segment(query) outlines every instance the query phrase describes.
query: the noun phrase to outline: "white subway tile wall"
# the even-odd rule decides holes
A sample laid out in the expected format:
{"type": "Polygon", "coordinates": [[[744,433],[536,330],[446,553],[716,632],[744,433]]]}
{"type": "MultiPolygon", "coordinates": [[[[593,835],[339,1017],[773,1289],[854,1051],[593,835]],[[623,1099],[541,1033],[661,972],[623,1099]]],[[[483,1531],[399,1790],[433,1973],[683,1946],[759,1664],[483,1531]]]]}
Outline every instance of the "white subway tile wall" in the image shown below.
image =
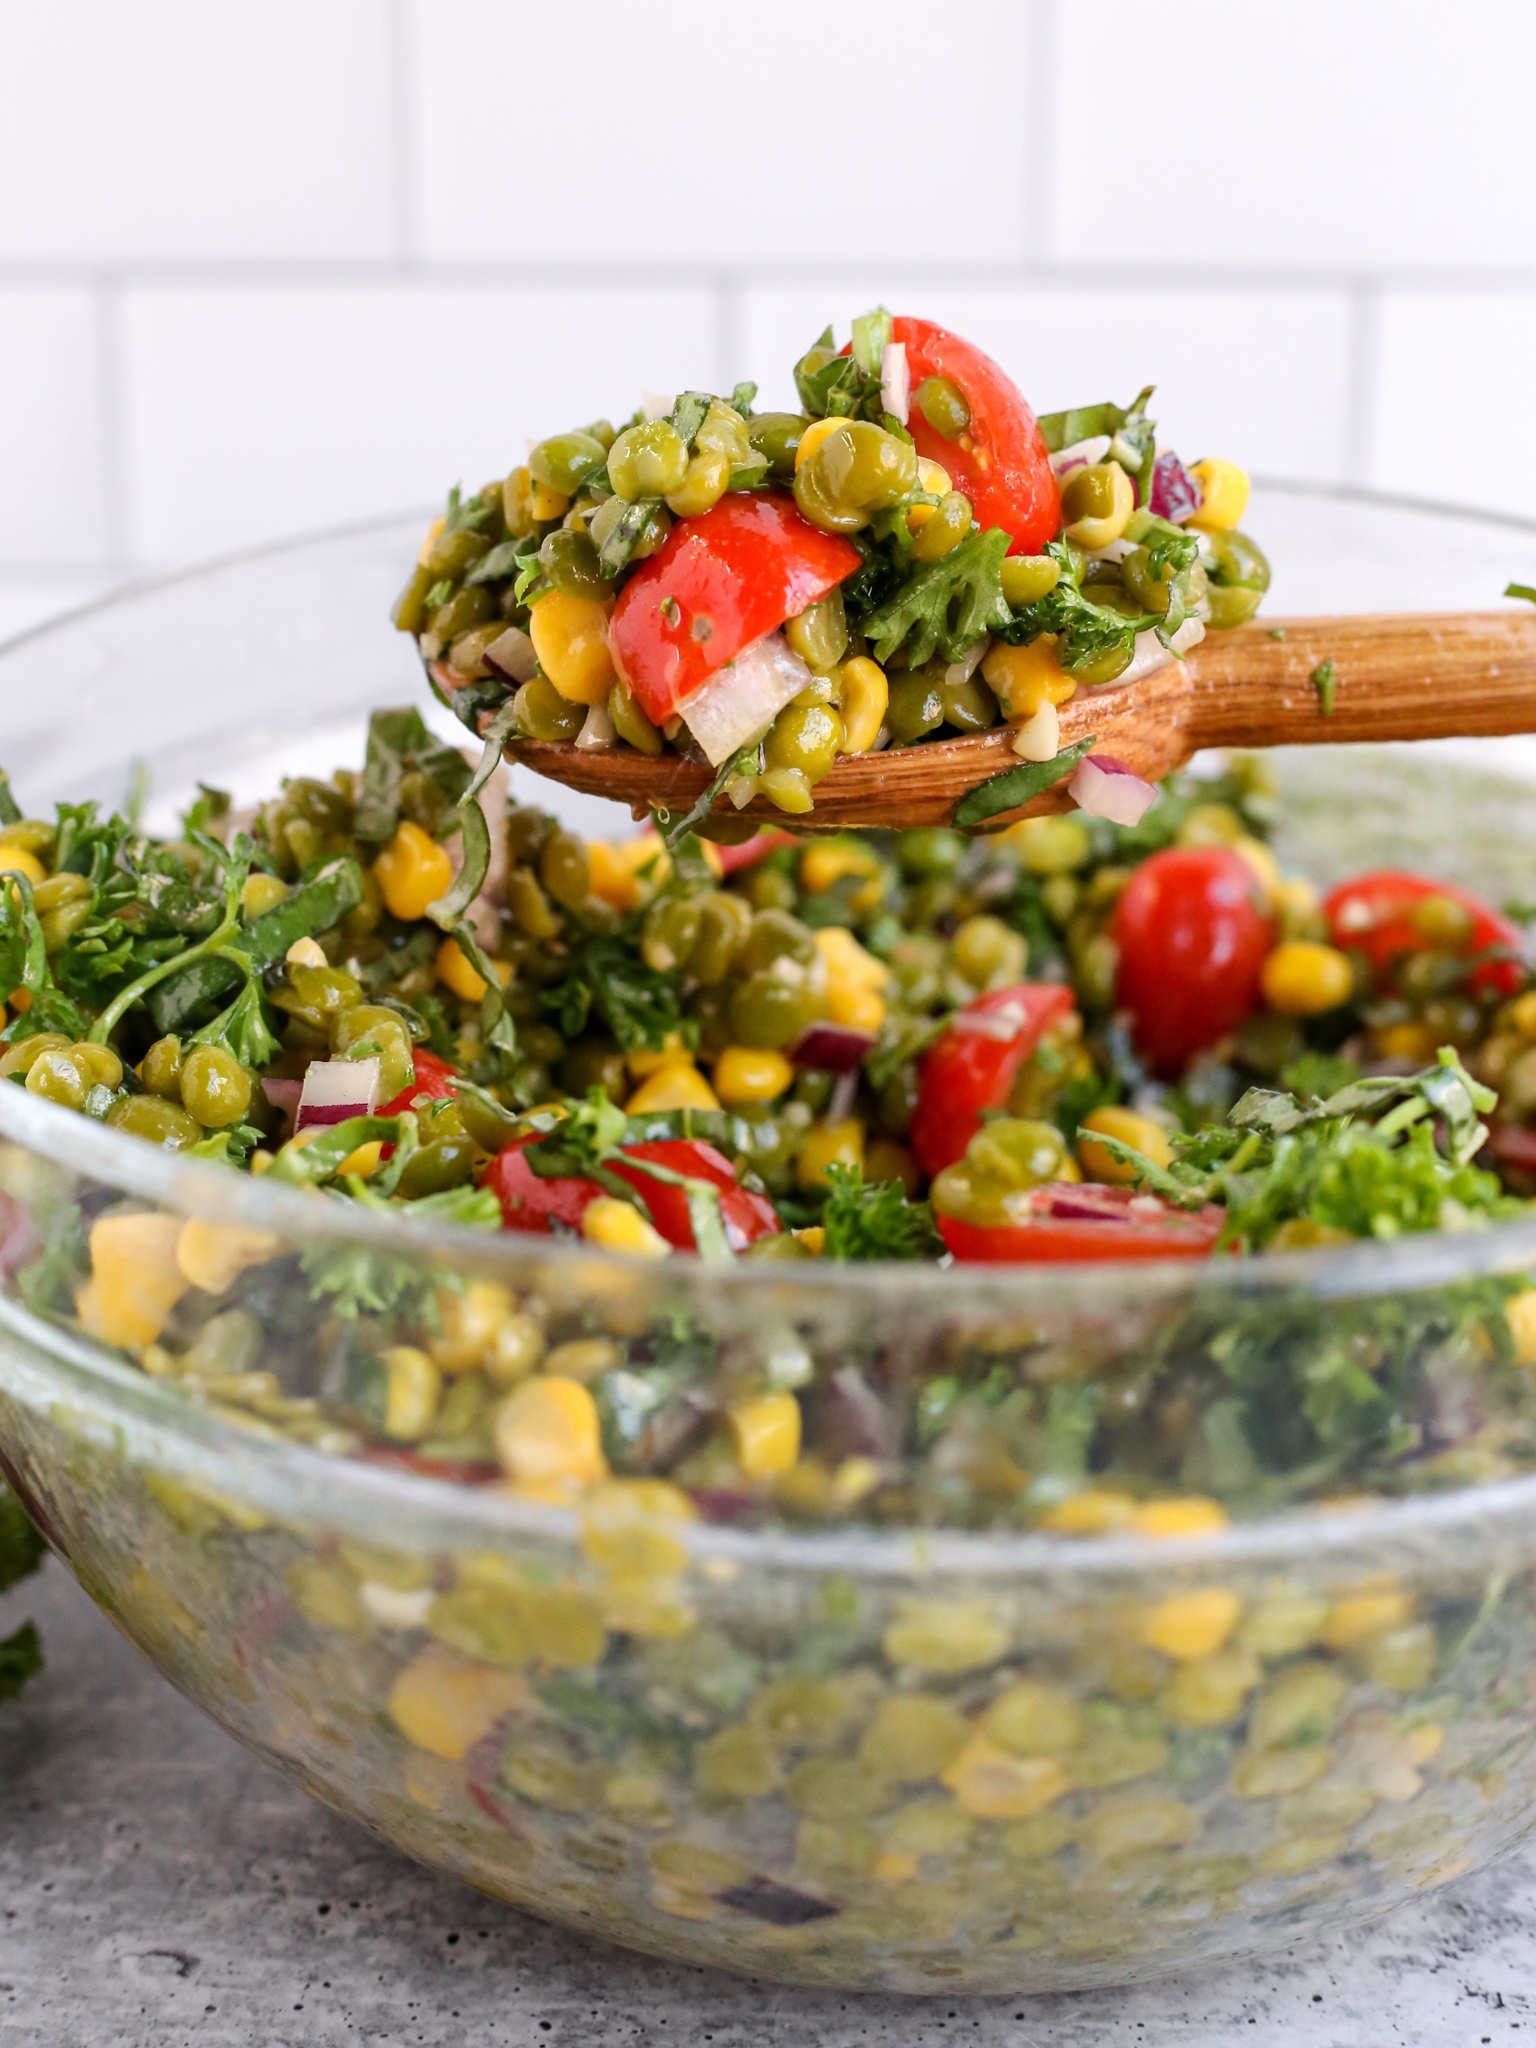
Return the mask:
{"type": "Polygon", "coordinates": [[[1525,99],[1536,64],[1536,13],[1526,0],[1464,0],[1452,19],[1431,0],[1241,0],[1157,27],[1134,0],[744,0],[589,0],[580,9],[513,0],[270,0],[255,12],[196,0],[77,0],[53,9],[0,0],[10,92],[0,135],[0,627],[122,573],[419,503],[511,467],[532,437],[656,390],[758,377],[767,400],[790,400],[789,364],[819,330],[879,300],[954,324],[1000,357],[1042,410],[1157,384],[1164,429],[1186,455],[1225,452],[1258,471],[1536,512],[1536,235],[1525,99]]]}

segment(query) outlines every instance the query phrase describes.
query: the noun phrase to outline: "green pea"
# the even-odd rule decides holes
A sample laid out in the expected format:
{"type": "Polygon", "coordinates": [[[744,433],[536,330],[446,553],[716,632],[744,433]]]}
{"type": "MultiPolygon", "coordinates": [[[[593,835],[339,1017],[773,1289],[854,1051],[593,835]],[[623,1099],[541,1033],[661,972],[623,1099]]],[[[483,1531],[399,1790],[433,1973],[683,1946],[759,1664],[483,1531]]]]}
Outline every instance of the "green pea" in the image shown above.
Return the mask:
{"type": "Polygon", "coordinates": [[[1238,584],[1226,586],[1212,583],[1207,589],[1208,624],[1214,630],[1230,630],[1247,622],[1258,611],[1263,599],[1263,591],[1238,584]]]}
{"type": "Polygon", "coordinates": [[[885,721],[895,741],[900,744],[911,744],[944,723],[945,708],[940,679],[925,669],[907,673],[893,672],[889,674],[889,695],[885,721]]]}
{"type": "Polygon", "coordinates": [[[70,1040],[61,1033],[40,1033],[23,1040],[0,1053],[0,1076],[8,1078],[25,1077],[33,1064],[45,1053],[52,1050],[69,1051],[70,1040]]]}
{"type": "Polygon", "coordinates": [[[1134,657],[1134,647],[1116,643],[1097,654],[1091,654],[1079,659],[1065,659],[1062,664],[1078,682],[1086,686],[1100,685],[1115,680],[1130,664],[1134,657]]]}
{"type": "Polygon", "coordinates": [[[616,431],[611,422],[604,417],[589,424],[583,431],[599,443],[605,453],[611,448],[616,437],[616,431]]]}
{"type": "Polygon", "coordinates": [[[460,634],[490,621],[496,614],[495,600],[489,588],[482,584],[462,589],[440,606],[431,618],[431,631],[442,644],[447,645],[460,634]]]}
{"type": "Polygon", "coordinates": [[[502,495],[503,517],[509,537],[522,538],[534,533],[539,523],[533,513],[531,502],[532,478],[527,466],[519,466],[512,471],[503,484],[502,495]]]}
{"type": "Polygon", "coordinates": [[[608,702],[608,714],[618,737],[636,750],[653,758],[663,751],[663,735],[651,721],[626,683],[618,679],[611,689],[608,702]]]}
{"type": "Polygon", "coordinates": [[[180,1079],[182,1063],[182,1051],[179,1038],[172,1034],[155,1041],[144,1055],[139,1068],[139,1076],[145,1088],[152,1094],[167,1100],[180,1102],[180,1079]]]}
{"type": "Polygon", "coordinates": [[[555,822],[549,815],[529,806],[515,805],[508,809],[505,831],[509,859],[515,863],[527,863],[535,858],[550,833],[556,829],[555,822]]]}
{"type": "Polygon", "coordinates": [[[758,792],[781,812],[793,815],[803,815],[815,808],[811,783],[800,768],[774,767],[767,770],[758,779],[758,792]]]}
{"type": "Polygon", "coordinates": [[[764,1235],[753,1242],[741,1255],[748,1259],[773,1261],[804,1259],[814,1256],[807,1246],[788,1229],[772,1235],[764,1235]]]}
{"type": "Polygon", "coordinates": [[[1116,511],[1125,475],[1119,464],[1106,461],[1075,469],[1062,488],[1061,497],[1063,525],[1075,525],[1080,521],[1110,519],[1116,511]]]}
{"type": "Polygon", "coordinates": [[[271,1000],[276,1006],[319,1031],[329,1031],[331,1019],[361,1001],[362,989],[358,980],[338,969],[303,965],[288,968],[286,983],[270,990],[271,1000]]]}
{"type": "Polygon", "coordinates": [[[786,621],[784,629],[786,639],[793,650],[816,674],[829,675],[844,657],[850,642],[842,589],[837,585],[828,596],[786,621]]]}
{"type": "Polygon", "coordinates": [[[77,1110],[82,1108],[93,1084],[91,1078],[67,1044],[46,1049],[33,1060],[26,1073],[25,1086],[31,1092],[50,1102],[77,1110]]]}
{"type": "MultiPolygon", "coordinates": [[[[515,1132],[516,1120],[498,1101],[488,1095],[465,1089],[457,1098],[459,1111],[466,1133],[486,1152],[494,1153],[509,1141],[515,1132]]],[[[520,1050],[527,1050],[522,1041],[524,1035],[520,1033],[520,1050]]]]}
{"type": "Polygon", "coordinates": [[[512,1071],[507,1086],[512,1101],[520,1108],[525,1110],[549,1101],[555,1091],[554,1077],[549,1066],[541,1062],[529,1060],[520,1062],[512,1071]]]}
{"type": "Polygon", "coordinates": [[[963,921],[951,941],[950,956],[954,967],[966,982],[978,989],[1005,987],[1022,979],[1027,960],[1028,947],[1025,939],[995,916],[980,914],[963,921]]]}
{"type": "Polygon", "coordinates": [[[3,835],[6,845],[23,848],[46,862],[58,838],[56,825],[35,819],[24,819],[5,826],[3,835]]]}
{"type": "Polygon", "coordinates": [[[573,495],[591,474],[604,466],[606,451],[602,442],[589,432],[575,431],[553,436],[537,444],[530,452],[528,466],[532,478],[547,488],[567,496],[573,495]]]}
{"type": "Polygon", "coordinates": [[[801,966],[810,966],[817,958],[817,948],[813,931],[797,918],[780,909],[765,909],[753,918],[740,954],[740,965],[747,974],[768,968],[778,959],[787,957],[801,966]]]}
{"type": "Polygon", "coordinates": [[[702,910],[696,901],[684,898],[661,898],[648,909],[642,929],[641,950],[645,963],[658,973],[672,972],[688,960],[699,931],[702,910]]]}
{"type": "Polygon", "coordinates": [[[876,1117],[881,1133],[896,1140],[905,1137],[911,1126],[919,1094],[918,1071],[914,1062],[897,1069],[883,1085],[876,1098],[876,1117]]]}
{"type": "Polygon", "coordinates": [[[929,426],[944,439],[955,442],[968,429],[971,421],[971,411],[964,393],[951,378],[940,376],[930,376],[919,383],[912,397],[929,426]]]}
{"type": "MultiPolygon", "coordinates": [[[[79,901],[89,902],[94,894],[92,882],[85,876],[68,871],[48,878],[36,885],[33,894],[34,906],[40,915],[79,901]]],[[[6,830],[3,843],[8,847],[16,843],[6,830]]]]}
{"type": "Polygon", "coordinates": [[[1000,1222],[1006,1217],[1005,1200],[1008,1195],[1059,1179],[1066,1159],[1066,1143],[1056,1126],[1032,1119],[1004,1118],[983,1126],[972,1140],[963,1159],[936,1175],[931,1196],[939,1212],[979,1223],[1000,1222]]]}
{"type": "Polygon", "coordinates": [[[917,562],[928,563],[941,559],[955,548],[967,536],[972,524],[972,508],[969,500],[961,493],[952,491],[943,496],[928,521],[920,527],[912,544],[912,556],[917,562]]]}
{"type": "Polygon", "coordinates": [[[509,871],[506,887],[506,906],[513,923],[532,938],[546,940],[555,937],[561,929],[560,921],[537,877],[527,867],[516,867],[509,871]]]}
{"type": "Polygon", "coordinates": [[[799,697],[779,713],[764,742],[764,756],[767,770],[798,770],[812,785],[824,778],[834,764],[846,734],[840,714],[828,704],[808,702],[799,697]]]}
{"type": "Polygon", "coordinates": [[[975,732],[988,729],[997,722],[999,711],[997,699],[977,671],[967,678],[951,682],[945,675],[939,686],[944,712],[944,722],[962,732],[975,732]]]}
{"type": "Polygon", "coordinates": [[[617,497],[630,502],[650,497],[664,497],[682,484],[689,462],[688,448],[669,420],[656,419],[619,433],[607,456],[608,477],[617,497]]]}
{"type": "Polygon", "coordinates": [[[696,935],[686,960],[690,977],[704,986],[720,982],[735,964],[744,945],[752,922],[746,904],[728,891],[709,891],[698,900],[699,920],[696,935]]]}
{"type": "Polygon", "coordinates": [[[1249,1017],[1241,1026],[1237,1035],[1237,1056],[1247,1066],[1264,1075],[1276,1075],[1303,1051],[1302,1030],[1297,1020],[1269,1011],[1260,1011],[1249,1017]]]}
{"type": "Polygon", "coordinates": [[[181,1106],[152,1095],[131,1095],[120,1098],[109,1110],[106,1119],[108,1125],[147,1142],[172,1150],[185,1149],[201,1141],[203,1132],[196,1120],[181,1106]]]}
{"type": "Polygon", "coordinates": [[[827,530],[849,533],[867,524],[870,513],[900,504],[916,487],[918,475],[916,449],[868,421],[850,421],[821,440],[795,478],[795,498],[803,516],[827,530]]]}
{"type": "Polygon", "coordinates": [[[763,1049],[781,1049],[796,1042],[808,1021],[808,1006],[801,991],[767,971],[755,973],[738,987],[731,998],[729,1014],[732,1038],[739,1045],[763,1049]]]}
{"type": "Polygon", "coordinates": [[[1022,610],[1037,602],[1055,588],[1061,577],[1060,565],[1050,555],[1032,556],[1007,556],[1001,565],[999,573],[1004,597],[1014,610],[1022,610]]]}
{"type": "Polygon", "coordinates": [[[1262,550],[1240,530],[1233,529],[1209,536],[1209,575],[1213,583],[1227,587],[1239,585],[1263,592],[1268,590],[1271,579],[1270,565],[1262,550]]]}
{"type": "Polygon", "coordinates": [[[544,676],[538,675],[519,688],[514,699],[515,716],[522,731],[532,738],[549,742],[572,742],[585,722],[587,707],[564,698],[544,676]]]}
{"type": "Polygon", "coordinates": [[[63,903],[58,908],[48,911],[38,919],[46,951],[50,958],[66,944],[70,936],[92,917],[92,904],[89,897],[63,903]]]}
{"type": "Polygon", "coordinates": [[[89,1084],[115,1090],[121,1086],[123,1078],[123,1064],[117,1053],[108,1046],[79,1041],[71,1047],[71,1057],[85,1074],[89,1084]]]}
{"type": "Polygon", "coordinates": [[[966,841],[958,832],[942,827],[913,828],[901,834],[896,845],[897,860],[904,875],[914,879],[949,873],[962,861],[966,848],[966,841]]]}
{"type": "Polygon", "coordinates": [[[733,465],[730,455],[720,450],[703,449],[692,455],[682,481],[676,488],[666,493],[666,504],[677,517],[696,517],[708,510],[724,496],[728,488],[733,465]]]}
{"type": "Polygon", "coordinates": [[[759,862],[741,877],[737,886],[748,903],[756,910],[776,909],[793,910],[799,900],[799,892],[792,877],[776,866],[759,862]]]}
{"type": "Polygon", "coordinates": [[[427,622],[426,596],[436,581],[425,565],[418,565],[397,598],[391,612],[392,622],[399,631],[418,635],[425,629],[427,622]]]}
{"type": "Polygon", "coordinates": [[[434,1194],[464,1184],[473,1176],[480,1155],[479,1149],[468,1136],[437,1138],[419,1148],[405,1165],[399,1185],[399,1193],[408,1199],[434,1194]]]}
{"type": "Polygon", "coordinates": [[[573,1043],[560,1061],[556,1071],[561,1088],[568,1096],[583,1097],[594,1087],[600,1088],[614,1103],[621,1103],[628,1092],[628,1070],[625,1058],[611,1039],[590,1035],[573,1043]]]}
{"type": "Polygon", "coordinates": [[[757,455],[768,462],[771,476],[780,480],[791,479],[794,474],[796,452],[803,432],[810,423],[806,415],[770,412],[755,414],[747,426],[750,445],[757,455]]]}
{"type": "MultiPolygon", "coordinates": [[[[1152,571],[1148,549],[1139,546],[1129,554],[1120,566],[1121,577],[1126,591],[1142,611],[1163,615],[1167,613],[1171,599],[1172,573],[1170,565],[1164,564],[1159,572],[1152,571]]],[[[1205,570],[1196,562],[1188,573],[1187,586],[1191,608],[1199,604],[1206,594],[1207,580],[1205,570]]]]}
{"type": "Polygon", "coordinates": [[[755,458],[748,422],[724,400],[712,398],[704,419],[697,430],[693,444],[695,452],[723,455],[727,461],[728,469],[748,466],[755,458]]]}
{"type": "Polygon", "coordinates": [[[699,987],[688,998],[687,1013],[698,1029],[700,1052],[707,1057],[714,1057],[732,1042],[730,1019],[731,990],[717,982],[699,987]]]}
{"type": "Polygon", "coordinates": [[[181,1087],[183,1105],[205,1128],[218,1129],[240,1122],[251,1104],[252,1079],[233,1054],[220,1047],[199,1044],[187,1056],[182,1066],[181,1087]]]}
{"type": "Polygon", "coordinates": [[[551,835],[540,855],[540,879],[545,890],[560,904],[573,908],[582,903],[590,892],[590,868],[586,844],[574,835],[561,830],[551,835]]]}
{"type": "Polygon", "coordinates": [[[613,587],[602,571],[596,547],[587,533],[561,527],[547,535],[540,546],[539,561],[554,588],[569,596],[603,599],[611,594],[613,587]]]}
{"type": "Polygon", "coordinates": [[[432,581],[459,578],[488,551],[490,543],[486,537],[470,528],[461,527],[440,532],[427,552],[425,567],[432,581]]]}
{"type": "Polygon", "coordinates": [[[359,1004],[336,1014],[330,1023],[330,1045],[333,1057],[346,1058],[365,1043],[377,1047],[380,1064],[380,1099],[389,1100],[414,1082],[414,1063],[409,1033],[399,1014],[380,1005],[359,1004]]]}

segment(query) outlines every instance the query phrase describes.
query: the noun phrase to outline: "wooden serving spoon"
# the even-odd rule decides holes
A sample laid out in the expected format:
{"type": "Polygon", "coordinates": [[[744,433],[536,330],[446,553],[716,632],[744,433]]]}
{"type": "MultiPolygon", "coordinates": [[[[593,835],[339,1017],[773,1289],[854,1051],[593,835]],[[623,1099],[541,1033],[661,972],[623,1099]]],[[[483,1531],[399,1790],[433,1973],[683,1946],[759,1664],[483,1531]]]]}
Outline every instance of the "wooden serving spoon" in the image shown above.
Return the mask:
{"type": "MultiPolygon", "coordinates": [[[[1083,690],[1059,710],[1063,749],[1093,736],[1093,751],[1114,757],[1152,782],[1181,766],[1199,749],[1517,734],[1536,731],[1536,610],[1299,618],[1251,624],[1210,636],[1189,655],[1131,683],[1083,690]],[[1334,665],[1331,711],[1315,674],[1329,660],[1334,665]]],[[[815,788],[812,812],[791,818],[757,797],[736,816],[801,832],[952,824],[957,802],[979,784],[1020,764],[1012,749],[1013,727],[1000,725],[984,733],[842,758],[815,788]]],[[[697,801],[712,780],[709,767],[670,753],[651,758],[626,747],[586,751],[570,745],[516,738],[506,746],[506,756],[579,791],[680,816],[697,801]]],[[[985,829],[1072,807],[1065,778],[1027,802],[987,818],[985,829]]]]}

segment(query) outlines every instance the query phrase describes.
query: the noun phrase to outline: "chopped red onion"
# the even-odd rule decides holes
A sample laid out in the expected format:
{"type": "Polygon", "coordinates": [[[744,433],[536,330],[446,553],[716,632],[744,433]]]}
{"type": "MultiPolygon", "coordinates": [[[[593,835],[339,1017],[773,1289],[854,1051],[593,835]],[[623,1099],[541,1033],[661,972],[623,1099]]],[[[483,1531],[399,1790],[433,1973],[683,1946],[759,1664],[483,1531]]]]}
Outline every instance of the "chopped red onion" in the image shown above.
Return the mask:
{"type": "Polygon", "coordinates": [[[381,1088],[381,1060],[377,1057],[353,1061],[313,1062],[306,1072],[297,1109],[296,1132],[313,1126],[334,1125],[353,1117],[371,1115],[377,1106],[381,1088]]]}
{"type": "Polygon", "coordinates": [[[1111,436],[1099,434],[1069,445],[1050,457],[1052,469],[1060,477],[1080,466],[1096,464],[1104,459],[1111,447],[1111,436]]]}
{"type": "Polygon", "coordinates": [[[1085,812],[1124,826],[1136,825],[1156,800],[1156,788],[1114,757],[1090,754],[1080,761],[1068,784],[1069,794],[1085,812]]]}
{"type": "Polygon", "coordinates": [[[298,1079],[264,1078],[260,1084],[268,1104],[290,1116],[295,1115],[298,1109],[303,1085],[298,1079]]]}
{"type": "Polygon", "coordinates": [[[1199,484],[1174,453],[1170,451],[1158,455],[1153,467],[1149,509],[1155,515],[1176,524],[1183,524],[1203,504],[1203,493],[1199,484]]]}
{"type": "Polygon", "coordinates": [[[894,416],[905,426],[908,420],[910,407],[910,376],[905,344],[898,342],[886,343],[882,352],[881,371],[881,400],[884,410],[894,416]]]}
{"type": "Polygon", "coordinates": [[[795,1065],[835,1073],[851,1072],[858,1067],[875,1043],[873,1035],[823,1021],[808,1026],[791,1051],[790,1058],[795,1065]]]}

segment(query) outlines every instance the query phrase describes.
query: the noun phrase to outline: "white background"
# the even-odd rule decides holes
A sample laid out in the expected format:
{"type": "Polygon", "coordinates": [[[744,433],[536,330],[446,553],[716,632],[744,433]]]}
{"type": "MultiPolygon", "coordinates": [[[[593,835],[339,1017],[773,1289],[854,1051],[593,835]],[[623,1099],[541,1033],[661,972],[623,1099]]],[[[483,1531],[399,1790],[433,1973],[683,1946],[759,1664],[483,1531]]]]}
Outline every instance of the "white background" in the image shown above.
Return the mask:
{"type": "Polygon", "coordinates": [[[523,458],[527,437],[632,406],[641,390],[759,380],[766,403],[790,397],[789,366],[829,318],[840,328],[876,300],[957,326],[1003,360],[1040,411],[1130,393],[1155,378],[1164,430],[1187,457],[1224,452],[1259,473],[1347,481],[1536,513],[1536,5],[1520,0],[1227,0],[1199,7],[1128,0],[269,0],[0,0],[5,93],[0,129],[0,630],[138,570],[437,499],[456,478],[475,486],[523,458]]]}

